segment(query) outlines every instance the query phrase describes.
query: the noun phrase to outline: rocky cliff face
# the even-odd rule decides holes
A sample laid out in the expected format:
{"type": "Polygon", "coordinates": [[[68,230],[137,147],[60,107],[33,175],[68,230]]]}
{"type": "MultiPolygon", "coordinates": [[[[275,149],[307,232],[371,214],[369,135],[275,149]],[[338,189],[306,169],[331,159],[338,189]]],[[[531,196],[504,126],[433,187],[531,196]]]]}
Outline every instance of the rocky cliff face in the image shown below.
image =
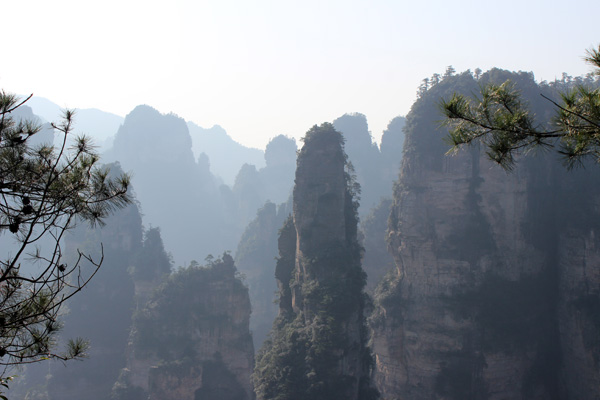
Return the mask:
{"type": "MultiPolygon", "coordinates": [[[[436,100],[456,90],[469,90],[475,83],[469,74],[445,79],[416,103],[407,119],[407,141],[399,180],[395,190],[387,240],[396,265],[396,273],[378,287],[379,308],[372,321],[376,359],[376,383],[385,399],[512,399],[595,398],[599,397],[598,338],[599,249],[594,233],[594,224],[598,217],[598,192],[594,189],[584,205],[575,203],[586,184],[572,182],[567,175],[561,174],[554,160],[540,158],[523,160],[515,171],[509,174],[489,162],[477,147],[468,149],[453,157],[444,156],[443,133],[434,124],[436,100]]],[[[527,93],[541,91],[526,74],[512,74],[511,78],[527,93]]],[[[482,79],[508,78],[506,73],[493,71],[482,79]]],[[[545,110],[534,104],[541,116],[545,110]]]]}
{"type": "Polygon", "coordinates": [[[353,198],[352,180],[345,169],[346,161],[341,134],[334,130],[330,123],[310,129],[304,140],[304,145],[298,156],[293,202],[293,218],[288,219],[280,233],[279,244],[279,257],[276,268],[276,276],[280,290],[280,314],[274,325],[271,337],[258,355],[255,377],[258,399],[296,399],[300,392],[304,398],[319,399],[343,398],[348,399],[372,399],[378,396],[370,387],[370,352],[366,346],[366,327],[364,321],[365,296],[362,291],[365,284],[365,275],[360,266],[360,247],[357,240],[357,204],[353,198]]]}
{"type": "Polygon", "coordinates": [[[476,151],[448,159],[439,171],[421,171],[413,177],[404,176],[393,211],[397,224],[389,233],[392,251],[398,271],[392,296],[385,296],[383,306],[384,318],[376,325],[374,342],[377,361],[377,381],[384,394],[408,399],[445,398],[519,398],[526,385],[532,385],[529,390],[543,392],[543,398],[551,398],[549,388],[534,382],[524,382],[525,375],[538,373],[534,366],[547,348],[540,349],[540,341],[555,334],[552,316],[552,305],[544,300],[545,293],[552,286],[546,258],[527,238],[522,225],[527,209],[526,179],[517,175],[509,176],[481,158],[476,151]]]}
{"type": "Polygon", "coordinates": [[[250,377],[253,365],[254,353],[249,327],[250,304],[247,290],[235,276],[236,270],[232,257],[225,253],[221,259],[214,260],[206,267],[194,265],[176,272],[157,290],[145,307],[135,314],[127,364],[113,390],[113,397],[117,399],[130,400],[141,398],[167,400],[188,400],[208,399],[245,400],[254,398],[250,377]]]}

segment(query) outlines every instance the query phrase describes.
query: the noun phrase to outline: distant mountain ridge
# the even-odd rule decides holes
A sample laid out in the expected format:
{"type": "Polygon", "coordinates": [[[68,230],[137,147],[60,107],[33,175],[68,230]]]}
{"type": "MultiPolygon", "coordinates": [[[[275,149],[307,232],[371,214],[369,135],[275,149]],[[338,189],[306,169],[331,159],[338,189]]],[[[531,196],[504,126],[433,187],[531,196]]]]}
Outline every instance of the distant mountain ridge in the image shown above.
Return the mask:
{"type": "MultiPolygon", "coordinates": [[[[124,120],[124,117],[94,108],[88,109],[76,109],[75,118],[75,132],[79,134],[85,134],[93,138],[96,145],[103,151],[110,147],[115,134],[124,120]]],[[[58,121],[62,118],[63,108],[50,100],[41,97],[33,96],[26,104],[32,109],[34,114],[38,116],[47,122],[54,122],[58,121]]]]}
{"type": "MultiPolygon", "coordinates": [[[[192,141],[192,150],[196,160],[203,153],[207,155],[211,166],[211,171],[228,185],[232,187],[237,174],[244,163],[254,165],[259,169],[265,167],[264,150],[243,146],[228,135],[225,129],[218,125],[208,128],[204,128],[191,121],[186,121],[192,141]]],[[[87,109],[76,109],[75,120],[75,132],[91,136],[102,153],[112,147],[115,135],[124,121],[124,117],[119,115],[93,108],[87,109]]],[[[55,122],[60,120],[64,109],[47,98],[34,96],[26,103],[43,122],[55,122]]]]}

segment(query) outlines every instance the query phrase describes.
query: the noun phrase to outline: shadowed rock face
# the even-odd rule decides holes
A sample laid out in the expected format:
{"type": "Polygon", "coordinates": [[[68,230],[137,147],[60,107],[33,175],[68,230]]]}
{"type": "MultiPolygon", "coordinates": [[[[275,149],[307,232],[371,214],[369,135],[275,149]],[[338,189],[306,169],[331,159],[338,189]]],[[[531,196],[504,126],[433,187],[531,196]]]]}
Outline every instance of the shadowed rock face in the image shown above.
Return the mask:
{"type": "Polygon", "coordinates": [[[278,249],[277,245],[279,232],[290,211],[291,205],[291,200],[290,205],[282,204],[278,207],[273,203],[267,202],[257,213],[256,217],[247,227],[241,239],[236,252],[235,263],[239,270],[245,277],[244,282],[248,285],[250,299],[252,306],[252,313],[250,319],[250,323],[255,349],[260,349],[270,330],[277,315],[278,307],[275,303],[277,288],[274,273],[278,249]]]}
{"type": "Polygon", "coordinates": [[[600,224],[600,195],[597,183],[600,176],[597,165],[592,165],[583,170],[577,171],[576,177],[562,171],[560,204],[556,212],[562,215],[565,222],[562,229],[557,233],[558,292],[557,311],[561,353],[562,357],[562,368],[559,376],[569,399],[600,398],[600,239],[596,233],[600,224]]]}
{"type": "Polygon", "coordinates": [[[472,152],[448,160],[441,171],[422,171],[415,180],[405,176],[392,212],[398,221],[389,231],[390,244],[398,272],[392,296],[385,298],[383,305],[387,319],[375,328],[375,349],[377,360],[377,381],[385,394],[399,393],[406,398],[488,398],[493,393],[500,393],[502,398],[520,398],[525,376],[533,368],[537,358],[546,350],[539,349],[542,341],[555,334],[552,304],[545,301],[545,295],[554,283],[550,278],[546,257],[527,238],[521,221],[526,219],[528,196],[525,179],[517,175],[508,176],[472,152]],[[485,174],[478,173],[481,166],[485,174]]]}
{"type": "MultiPolygon", "coordinates": [[[[395,189],[387,240],[396,266],[396,274],[383,282],[377,290],[378,308],[372,322],[376,366],[375,381],[384,399],[571,399],[598,398],[600,388],[598,322],[600,284],[598,243],[594,231],[598,225],[600,193],[592,183],[599,175],[597,171],[565,172],[553,159],[538,157],[521,160],[515,172],[507,173],[487,160],[477,147],[467,149],[452,157],[444,156],[443,133],[430,123],[438,99],[456,90],[469,90],[475,83],[470,76],[459,76],[442,82],[416,103],[407,119],[407,136],[400,177],[395,189]]],[[[486,79],[499,75],[504,80],[509,77],[524,87],[525,94],[543,90],[536,87],[532,79],[522,75],[493,71],[486,79]]]]}

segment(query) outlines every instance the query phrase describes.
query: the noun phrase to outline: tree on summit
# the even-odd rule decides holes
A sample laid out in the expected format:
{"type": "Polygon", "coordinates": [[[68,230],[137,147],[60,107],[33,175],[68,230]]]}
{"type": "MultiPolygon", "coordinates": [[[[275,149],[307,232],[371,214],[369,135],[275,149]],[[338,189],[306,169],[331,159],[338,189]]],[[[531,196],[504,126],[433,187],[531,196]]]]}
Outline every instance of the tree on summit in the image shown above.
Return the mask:
{"type": "MultiPolygon", "coordinates": [[[[509,80],[499,85],[491,84],[481,87],[481,97],[469,98],[456,93],[448,100],[442,100],[440,105],[446,117],[445,124],[449,126],[450,130],[447,140],[452,146],[451,153],[465,144],[480,142],[486,147],[488,157],[510,171],[514,165],[516,155],[537,147],[559,147],[558,151],[564,158],[566,165],[570,168],[590,157],[600,163],[600,87],[591,88],[581,84],[576,85],[573,89],[560,93],[560,102],[541,95],[554,105],[556,113],[550,126],[541,126],[535,122],[534,116],[524,103],[518,90],[509,80]]],[[[594,67],[593,75],[600,76],[600,45],[597,49],[589,49],[584,60],[594,67]]]]}
{"type": "Polygon", "coordinates": [[[99,158],[88,138],[83,136],[72,138],[74,111],[65,111],[62,121],[51,126],[61,136],[57,147],[50,143],[34,145],[31,139],[42,130],[41,126],[30,121],[20,120],[13,114],[30,98],[23,100],[14,95],[0,90],[0,240],[3,244],[0,259],[0,367],[0,383],[6,385],[6,376],[11,366],[53,359],[67,360],[84,356],[86,345],[82,339],[71,340],[64,351],[56,351],[56,334],[60,329],[59,313],[62,305],[85,286],[94,275],[102,263],[103,255],[97,260],[81,252],[73,263],[68,264],[63,256],[61,245],[64,234],[78,222],[85,221],[93,225],[103,223],[103,219],[116,209],[124,206],[131,201],[127,191],[130,179],[127,175],[111,176],[108,169],[98,166],[99,158]]]}

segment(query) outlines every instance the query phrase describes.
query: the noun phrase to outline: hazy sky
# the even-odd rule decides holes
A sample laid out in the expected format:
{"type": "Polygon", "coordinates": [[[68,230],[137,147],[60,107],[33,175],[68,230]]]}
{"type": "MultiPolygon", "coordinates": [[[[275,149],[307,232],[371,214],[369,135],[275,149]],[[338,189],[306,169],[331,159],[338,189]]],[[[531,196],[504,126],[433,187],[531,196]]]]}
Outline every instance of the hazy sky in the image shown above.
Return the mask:
{"type": "Polygon", "coordinates": [[[15,93],[32,93],[71,108],[97,108],[124,116],[139,104],[149,104],[164,113],[173,112],[206,128],[219,123],[238,142],[263,149],[269,139],[281,133],[299,138],[314,124],[330,121],[350,111],[366,114],[371,132],[378,141],[391,118],[408,113],[421,80],[452,65],[459,71],[478,68],[485,70],[495,66],[511,70],[533,71],[538,80],[552,80],[564,71],[577,76],[591,71],[582,59],[586,49],[600,44],[600,0],[551,1],[508,0],[500,1],[375,1],[197,0],[100,0],[5,0],[2,5],[3,56],[0,68],[0,88],[15,93]]]}

